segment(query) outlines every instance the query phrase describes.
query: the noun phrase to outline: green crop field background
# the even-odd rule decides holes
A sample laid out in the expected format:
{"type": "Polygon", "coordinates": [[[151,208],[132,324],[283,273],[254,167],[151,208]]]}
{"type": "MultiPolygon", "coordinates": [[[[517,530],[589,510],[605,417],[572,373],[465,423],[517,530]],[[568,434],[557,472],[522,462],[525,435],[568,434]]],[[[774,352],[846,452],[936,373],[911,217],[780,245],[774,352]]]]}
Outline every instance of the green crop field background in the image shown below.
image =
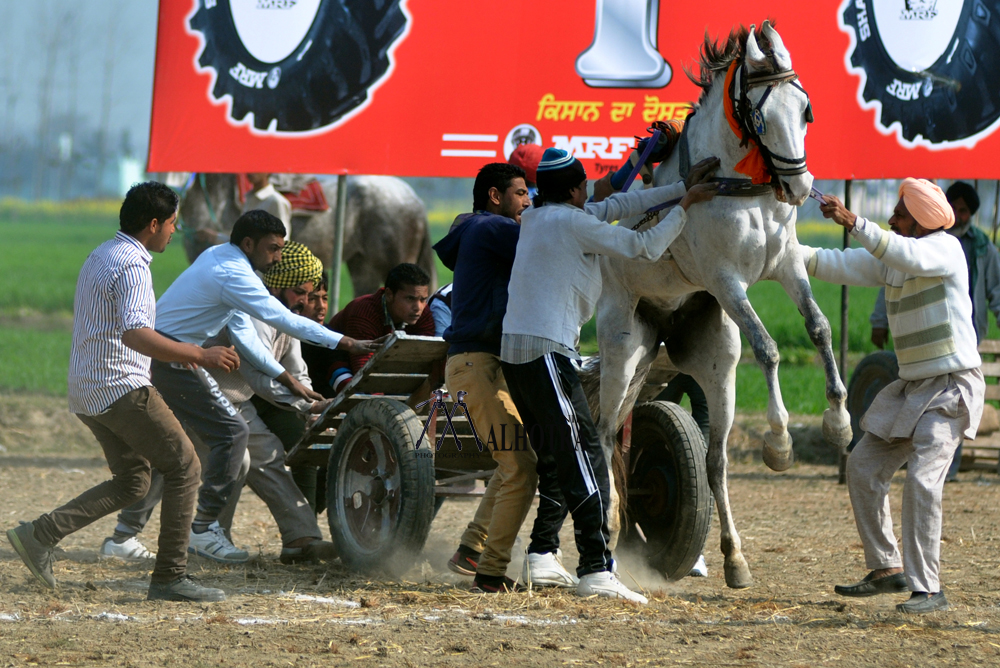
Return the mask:
{"type": "MultiPolygon", "coordinates": [[[[117,230],[117,202],[97,202],[33,205],[4,200],[0,204],[0,247],[3,251],[0,275],[0,393],[24,392],[65,396],[72,323],[72,307],[77,274],[88,254],[117,230]]],[[[754,308],[777,343],[783,360],[779,373],[784,400],[790,413],[820,413],[825,407],[823,373],[797,310],[779,284],[767,282],[751,287],[749,294],[754,308]]],[[[849,341],[852,367],[866,353],[873,351],[868,320],[877,290],[851,287],[849,341]]],[[[765,411],[768,397],[763,376],[747,348],[737,374],[737,401],[740,411],[765,411]]],[[[188,266],[179,231],[165,253],[155,256],[151,267],[157,296],[188,266]]],[[[834,347],[839,350],[840,287],[813,281],[813,287],[818,303],[834,326],[834,347]]],[[[798,230],[801,243],[835,248],[841,243],[840,229],[824,222],[799,223],[798,230]]],[[[444,237],[453,218],[462,209],[444,204],[429,212],[433,240],[444,237]]],[[[596,353],[596,327],[592,321],[584,329],[580,341],[584,354],[596,353]]],[[[342,277],[341,306],[351,299],[350,280],[345,268],[342,277]]],[[[451,281],[450,273],[438,263],[439,284],[451,281]]],[[[1000,335],[993,322],[993,336],[1000,335]]]]}

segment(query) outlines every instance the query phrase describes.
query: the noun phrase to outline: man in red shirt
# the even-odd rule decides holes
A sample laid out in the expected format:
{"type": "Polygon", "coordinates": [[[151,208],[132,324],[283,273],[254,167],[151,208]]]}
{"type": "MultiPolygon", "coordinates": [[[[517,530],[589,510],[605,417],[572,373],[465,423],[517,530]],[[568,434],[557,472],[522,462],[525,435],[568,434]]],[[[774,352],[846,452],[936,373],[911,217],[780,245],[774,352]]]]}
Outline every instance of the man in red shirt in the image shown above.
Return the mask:
{"type": "MultiPolygon", "coordinates": [[[[431,311],[426,308],[430,291],[430,276],[416,264],[404,263],[392,268],[386,279],[385,286],[372,294],[359,297],[353,300],[331,319],[327,327],[348,336],[356,336],[362,332],[371,333],[375,339],[396,332],[403,332],[409,335],[435,336],[435,325],[431,311]]],[[[334,361],[327,376],[329,385],[336,391],[340,390],[364,365],[375,354],[347,355],[333,353],[334,361]]]]}

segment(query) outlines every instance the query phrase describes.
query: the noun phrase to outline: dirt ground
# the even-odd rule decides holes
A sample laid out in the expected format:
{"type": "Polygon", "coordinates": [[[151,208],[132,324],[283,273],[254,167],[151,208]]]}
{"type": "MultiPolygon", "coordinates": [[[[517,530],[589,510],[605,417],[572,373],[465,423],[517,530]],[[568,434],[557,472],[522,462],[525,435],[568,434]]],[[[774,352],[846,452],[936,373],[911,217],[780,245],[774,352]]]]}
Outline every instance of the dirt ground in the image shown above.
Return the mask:
{"type": "MultiPolygon", "coordinates": [[[[277,560],[281,542],[262,502],[246,491],[234,529],[235,540],[256,555],[245,567],[226,567],[193,558],[190,570],[206,583],[227,590],[225,603],[201,605],[144,601],[149,568],[96,560],[97,547],[115,524],[111,516],[64,540],[55,573],[61,587],[54,592],[36,585],[6,541],[0,541],[0,666],[47,665],[129,666],[496,665],[789,665],[901,665],[1000,664],[1000,610],[997,606],[1000,482],[995,474],[965,473],[946,489],[942,576],[953,609],[921,618],[904,618],[893,610],[900,597],[846,600],[832,594],[832,585],[856,581],[866,572],[845,488],[837,485],[835,467],[830,456],[815,445],[816,420],[803,418],[796,429],[803,462],[778,475],[744,454],[754,450],[759,418],[744,415],[731,449],[740,461],[733,465],[730,492],[755,586],[740,591],[724,587],[717,522],[706,547],[710,576],[667,583],[623,556],[622,579],[633,586],[637,580],[652,601],[647,607],[577,597],[569,591],[544,591],[496,596],[468,594],[469,579],[455,576],[443,568],[474,508],[474,501],[450,500],[441,509],[419,564],[400,581],[375,581],[354,576],[338,564],[284,567],[277,560]]],[[[63,401],[0,396],[0,525],[5,529],[53,507],[108,476],[98,448],[65,411],[63,401]]],[[[569,566],[576,564],[570,526],[562,534],[569,566]]],[[[904,472],[894,482],[892,500],[897,521],[904,472]]],[[[155,550],[156,520],[143,537],[155,550]]],[[[520,573],[518,557],[508,574],[520,573]]]]}

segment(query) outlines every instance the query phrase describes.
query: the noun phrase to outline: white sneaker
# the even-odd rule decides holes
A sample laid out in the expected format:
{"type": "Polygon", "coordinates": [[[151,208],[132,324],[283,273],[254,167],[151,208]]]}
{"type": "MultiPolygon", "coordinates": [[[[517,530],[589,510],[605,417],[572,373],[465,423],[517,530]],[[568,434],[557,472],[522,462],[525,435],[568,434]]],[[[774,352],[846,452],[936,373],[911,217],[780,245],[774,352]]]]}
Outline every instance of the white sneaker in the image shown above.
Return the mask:
{"type": "Polygon", "coordinates": [[[649,602],[645,597],[629,589],[609,570],[585,575],[581,577],[577,589],[577,594],[585,597],[595,595],[612,598],[619,598],[644,605],[649,602]]]}
{"type": "Polygon", "coordinates": [[[692,568],[689,574],[689,577],[708,577],[707,564],[704,555],[700,555],[696,563],[692,568]]]}
{"type": "Polygon", "coordinates": [[[188,552],[222,563],[246,563],[249,559],[249,553],[243,550],[238,549],[226,538],[225,533],[217,521],[210,524],[207,532],[199,533],[191,532],[188,552]]]}
{"type": "Polygon", "coordinates": [[[561,553],[557,550],[552,553],[527,553],[523,564],[521,582],[529,583],[533,586],[548,586],[572,588],[579,584],[579,579],[566,570],[561,564],[561,553]]]}
{"type": "Polygon", "coordinates": [[[153,560],[156,558],[156,554],[149,551],[139,542],[136,536],[132,536],[122,543],[115,543],[112,537],[105,538],[102,544],[98,555],[99,559],[118,559],[126,561],[138,561],[153,560]]]}

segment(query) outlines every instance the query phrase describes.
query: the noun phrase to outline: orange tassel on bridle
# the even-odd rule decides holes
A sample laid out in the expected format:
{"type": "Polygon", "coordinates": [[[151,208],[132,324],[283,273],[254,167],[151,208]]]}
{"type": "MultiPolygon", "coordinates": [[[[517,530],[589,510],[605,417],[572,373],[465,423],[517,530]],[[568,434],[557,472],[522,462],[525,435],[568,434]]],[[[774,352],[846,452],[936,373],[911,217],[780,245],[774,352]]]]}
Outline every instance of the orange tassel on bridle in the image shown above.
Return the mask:
{"type": "MultiPolygon", "coordinates": [[[[735,165],[735,171],[750,177],[753,184],[768,184],[772,179],[771,175],[756,143],[751,138],[749,142],[750,148],[748,154],[735,165]]],[[[743,131],[739,122],[736,118],[732,99],[729,93],[735,73],[740,62],[734,59],[727,72],[724,85],[723,101],[725,117],[730,127],[742,143],[743,137],[743,131]]]]}

